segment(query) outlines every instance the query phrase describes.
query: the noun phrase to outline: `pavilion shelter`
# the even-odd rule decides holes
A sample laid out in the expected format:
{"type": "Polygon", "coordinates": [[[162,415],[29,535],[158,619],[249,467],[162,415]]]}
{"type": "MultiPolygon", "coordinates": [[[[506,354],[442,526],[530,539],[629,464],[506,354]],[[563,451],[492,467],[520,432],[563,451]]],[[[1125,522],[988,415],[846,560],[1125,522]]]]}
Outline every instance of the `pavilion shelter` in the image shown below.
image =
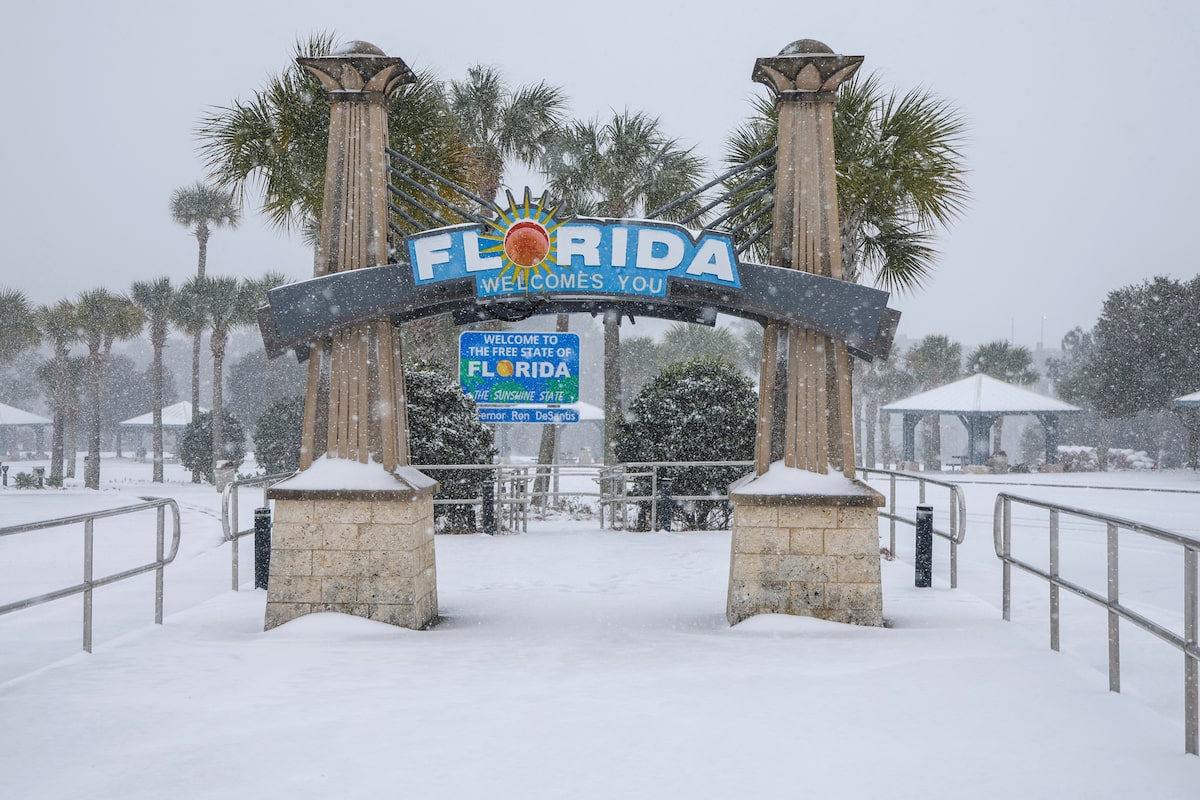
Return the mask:
{"type": "Polygon", "coordinates": [[[1172,404],[1181,409],[1187,414],[1185,421],[1189,436],[1188,457],[1192,469],[1200,468],[1198,453],[1200,448],[1200,411],[1200,390],[1175,399],[1172,404]]]}
{"type": "Polygon", "coordinates": [[[1059,420],[1062,415],[1080,413],[1080,408],[983,374],[976,374],[971,376],[881,407],[879,412],[902,415],[903,429],[903,459],[908,462],[915,462],[915,429],[921,418],[930,415],[957,416],[967,429],[968,449],[965,462],[976,467],[985,464],[990,456],[990,430],[997,420],[1005,416],[1034,415],[1045,428],[1045,464],[1057,464],[1059,420]]]}
{"type": "MultiPolygon", "coordinates": [[[[162,422],[164,431],[173,433],[175,440],[174,450],[178,452],[179,437],[188,424],[192,421],[192,404],[187,401],[182,401],[162,408],[162,422]]],[[[128,430],[138,435],[138,449],[144,449],[143,437],[153,430],[153,411],[120,422],[121,430],[128,430]]],[[[209,411],[202,407],[198,409],[202,413],[209,411]]]]}
{"type": "Polygon", "coordinates": [[[51,420],[0,402],[0,453],[7,453],[10,446],[11,437],[10,433],[14,428],[23,427],[33,428],[36,439],[33,449],[39,453],[45,450],[44,442],[46,429],[54,425],[51,420]]]}

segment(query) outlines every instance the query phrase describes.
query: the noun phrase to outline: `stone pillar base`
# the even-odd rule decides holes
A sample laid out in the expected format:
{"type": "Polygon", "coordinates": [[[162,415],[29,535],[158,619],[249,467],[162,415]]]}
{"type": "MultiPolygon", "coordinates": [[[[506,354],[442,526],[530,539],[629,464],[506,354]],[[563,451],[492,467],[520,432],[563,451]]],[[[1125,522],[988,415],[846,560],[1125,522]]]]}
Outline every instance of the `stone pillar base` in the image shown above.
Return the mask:
{"type": "Polygon", "coordinates": [[[885,504],[885,498],[865,484],[836,476],[817,476],[843,481],[848,491],[837,494],[793,494],[754,492],[754,480],[734,485],[729,494],[735,507],[727,611],[727,618],[732,625],[757,614],[795,614],[844,623],[883,626],[879,539],[876,509],[885,504]]]}
{"type": "Polygon", "coordinates": [[[315,489],[287,487],[306,473],[268,489],[268,498],[275,500],[268,590],[264,631],[309,613],[341,612],[411,629],[424,629],[438,617],[434,544],[433,496],[439,485],[416,470],[400,468],[395,489],[315,489]]]}

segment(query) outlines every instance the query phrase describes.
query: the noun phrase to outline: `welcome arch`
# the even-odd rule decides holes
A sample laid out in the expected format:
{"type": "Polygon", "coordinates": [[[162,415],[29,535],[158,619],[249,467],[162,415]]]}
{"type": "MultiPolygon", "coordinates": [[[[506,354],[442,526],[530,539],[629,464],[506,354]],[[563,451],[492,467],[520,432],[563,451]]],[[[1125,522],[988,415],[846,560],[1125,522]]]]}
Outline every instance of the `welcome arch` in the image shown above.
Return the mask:
{"type": "Polygon", "coordinates": [[[647,220],[559,217],[547,200],[513,202],[495,218],[410,232],[392,259],[386,233],[398,208],[388,203],[387,95],[414,77],[403,61],[360,41],[329,57],[298,59],[326,88],[331,107],[330,140],[315,278],[272,290],[258,318],[269,356],[295,350],[309,362],[300,473],[268,493],[277,501],[266,628],[315,611],[343,611],[418,629],[438,617],[431,499],[438,485],[410,466],[401,346],[395,325],[448,311],[458,323],[580,311],[619,317],[639,315],[710,324],[723,312],[765,325],[761,380],[760,404],[755,474],[731,490],[735,513],[727,616],[732,624],[756,613],[796,613],[861,624],[883,624],[875,510],[883,498],[855,479],[849,357],[887,357],[899,315],[887,307],[887,293],[842,280],[831,117],[837,88],[862,63],[862,57],[837,55],[816,40],[801,40],[756,63],[753,77],[774,90],[781,110],[770,233],[772,266],[741,261],[728,235],[647,220]],[[546,240],[533,258],[507,247],[509,231],[526,226],[524,246],[546,240]]]}

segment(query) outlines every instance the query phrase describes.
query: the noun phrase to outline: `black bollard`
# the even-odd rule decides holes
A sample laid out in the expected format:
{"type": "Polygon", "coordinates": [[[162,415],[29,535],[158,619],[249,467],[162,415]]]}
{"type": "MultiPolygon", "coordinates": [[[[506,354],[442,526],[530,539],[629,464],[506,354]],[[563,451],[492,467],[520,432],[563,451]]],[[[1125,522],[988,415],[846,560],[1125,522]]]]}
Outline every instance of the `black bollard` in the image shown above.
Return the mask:
{"type": "Polygon", "coordinates": [[[670,531],[673,517],[673,507],[672,490],[673,478],[662,478],[659,482],[658,506],[656,512],[657,529],[670,531]]]}
{"type": "Polygon", "coordinates": [[[916,510],[916,533],[914,565],[915,569],[915,586],[921,588],[931,587],[932,575],[932,553],[933,509],[932,505],[917,505],[916,510]]]}
{"type": "Polygon", "coordinates": [[[32,469],[37,482],[37,488],[41,489],[44,488],[45,468],[43,467],[36,467],[32,469]]]}
{"type": "Polygon", "coordinates": [[[0,479],[2,479],[2,485],[7,487],[8,483],[8,474],[9,468],[6,464],[5,466],[0,466],[0,479]]]}
{"type": "MultiPolygon", "coordinates": [[[[268,589],[270,553],[271,555],[271,531],[272,525],[270,508],[263,507],[255,509],[254,522],[254,588],[268,589]]],[[[233,546],[237,546],[236,540],[233,546]]]]}
{"type": "Polygon", "coordinates": [[[495,498],[495,489],[494,484],[489,481],[482,489],[482,504],[481,523],[484,534],[491,535],[495,535],[496,531],[495,498]]]}

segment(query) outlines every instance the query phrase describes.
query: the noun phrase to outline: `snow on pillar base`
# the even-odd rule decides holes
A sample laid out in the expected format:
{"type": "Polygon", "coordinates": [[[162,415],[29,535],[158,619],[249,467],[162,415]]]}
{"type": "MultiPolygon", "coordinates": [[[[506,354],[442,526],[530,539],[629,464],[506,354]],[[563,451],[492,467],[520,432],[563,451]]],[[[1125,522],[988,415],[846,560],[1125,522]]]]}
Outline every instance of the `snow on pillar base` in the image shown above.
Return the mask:
{"type": "Polygon", "coordinates": [[[307,472],[269,489],[268,496],[275,501],[269,581],[264,631],[309,613],[334,612],[350,614],[415,630],[428,627],[438,616],[434,543],[433,497],[438,484],[412,468],[398,468],[396,487],[342,490],[290,486],[307,476],[307,472]]]}
{"type": "Polygon", "coordinates": [[[818,475],[775,465],[763,476],[733,485],[729,495],[735,507],[731,551],[731,566],[726,616],[731,626],[757,614],[794,614],[845,623],[882,627],[883,623],[877,508],[885,504],[885,498],[866,485],[837,475],[818,475]]]}

